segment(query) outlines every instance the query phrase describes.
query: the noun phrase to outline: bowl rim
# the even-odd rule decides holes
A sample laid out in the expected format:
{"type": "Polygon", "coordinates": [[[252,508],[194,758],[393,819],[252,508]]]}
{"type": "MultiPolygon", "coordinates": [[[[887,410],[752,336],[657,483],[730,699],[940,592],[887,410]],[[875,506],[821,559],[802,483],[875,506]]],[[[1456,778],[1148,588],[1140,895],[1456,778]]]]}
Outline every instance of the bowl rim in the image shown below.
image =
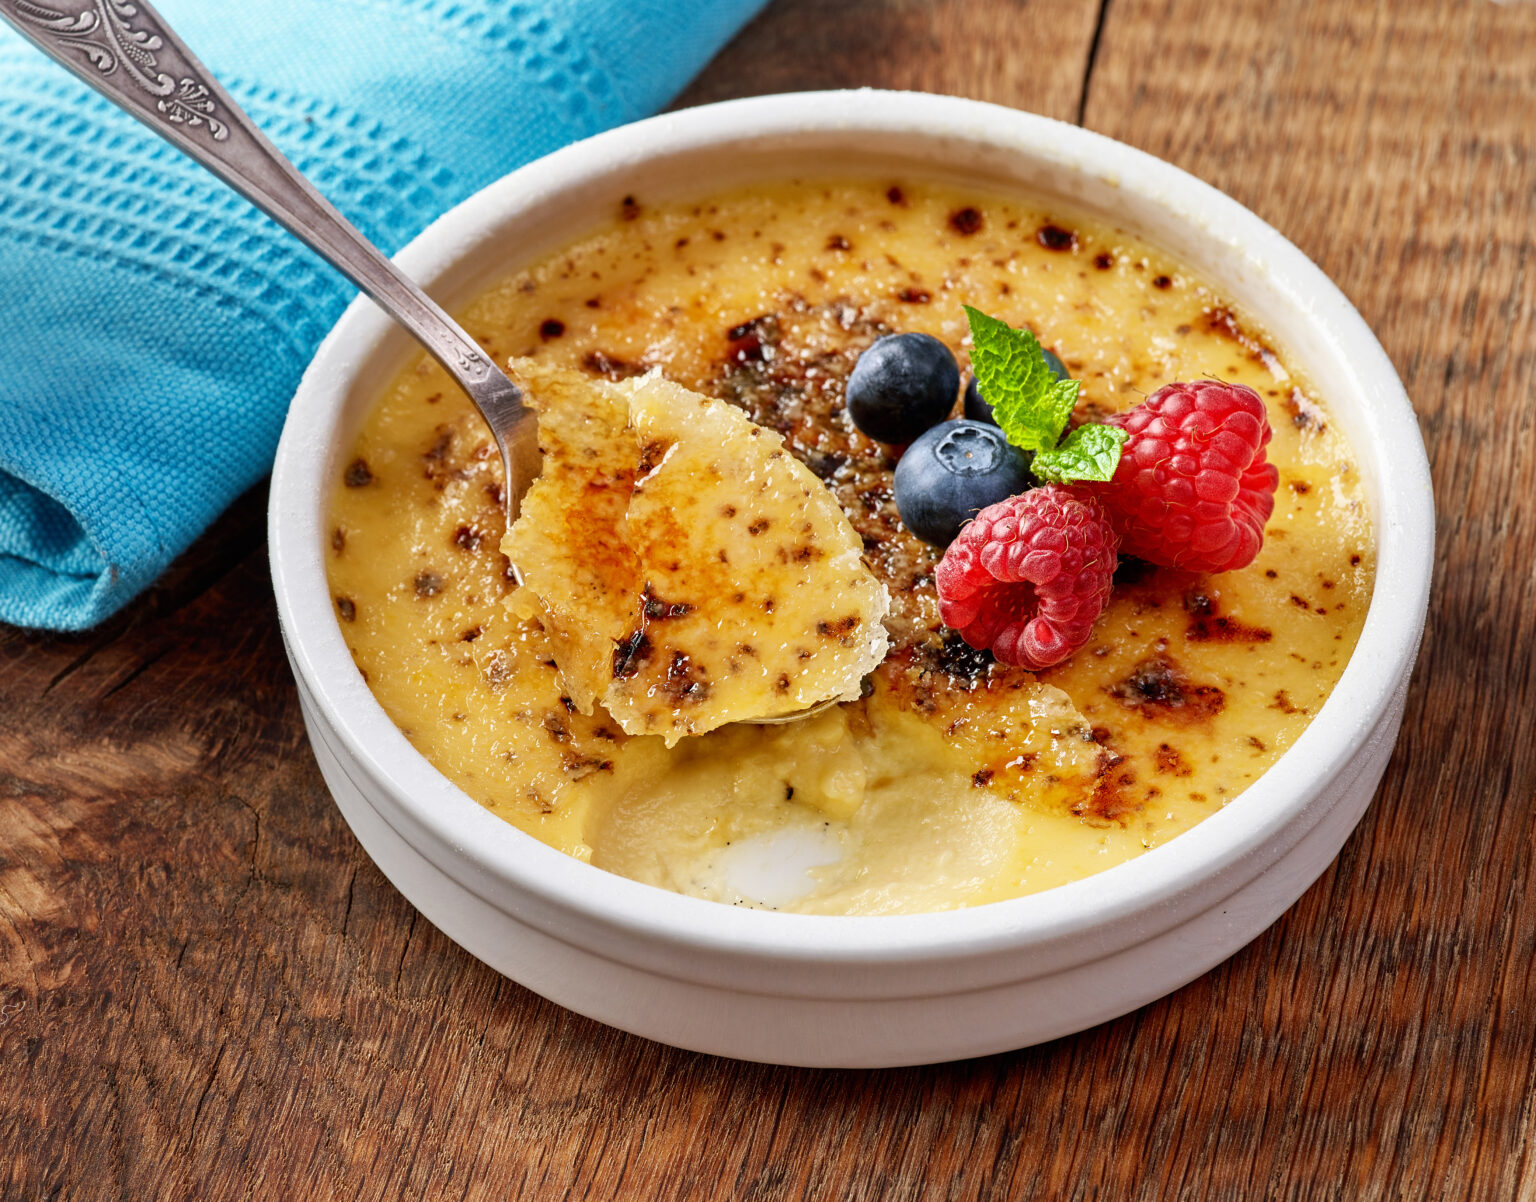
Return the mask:
{"type": "MultiPolygon", "coordinates": [[[[543,909],[644,942],[724,955],[826,964],[953,960],[1089,936],[1117,923],[1122,943],[1157,932],[1148,915],[1176,899],[1196,895],[1213,905],[1302,836],[1319,817],[1318,798],[1389,712],[1414,663],[1427,607],[1433,558],[1434,507],[1427,458],[1411,404],[1385,351],[1343,293],[1302,252],[1244,206],[1170,163],[1076,125],[987,103],[931,94],[862,89],[760,96],[667,113],[579,141],[504,176],[438,218],[396,257],[428,290],[534,196],[553,196],[628,164],[752,138],[880,132],[953,140],[1018,152],[1071,173],[1092,172],[1241,251],[1332,342],[1349,348],[1352,392],[1370,400],[1358,416],[1391,464],[1379,490],[1376,584],[1359,641],[1333,692],[1292,746],[1237,798],[1167,843],[1089,877],[1022,897],[957,910],[906,915],[819,916],[744,909],[676,894],[592,867],[538,841],[477,804],[436,770],[396,728],[357,673],[334,615],[320,547],[329,490],[323,477],[329,436],[353,381],[392,324],[363,297],[356,298],[316,352],[289,410],[272,475],[268,544],[280,620],[294,671],[331,731],[413,829],[437,845],[431,861],[503,911],[508,891],[543,903],[543,909]]],[[[580,943],[569,922],[547,932],[580,943]]]]}

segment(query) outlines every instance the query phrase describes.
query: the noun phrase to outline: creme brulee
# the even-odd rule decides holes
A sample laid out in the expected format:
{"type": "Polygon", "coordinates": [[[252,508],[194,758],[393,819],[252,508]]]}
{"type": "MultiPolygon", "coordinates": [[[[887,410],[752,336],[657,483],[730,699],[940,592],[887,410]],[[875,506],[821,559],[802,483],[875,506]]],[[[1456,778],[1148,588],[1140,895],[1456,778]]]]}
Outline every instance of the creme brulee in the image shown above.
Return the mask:
{"type": "Polygon", "coordinates": [[[1353,458],[1321,399],[1259,328],[1182,266],[1127,233],[1013,199],[906,180],[784,183],[677,205],[627,198],[608,226],[509,277],[461,315],[466,327],[498,361],[522,356],[618,381],[654,368],[683,386],[736,405],[826,483],[862,541],[865,561],[890,592],[889,650],[864,697],[789,726],[728,725],[668,746],[657,735],[627,735],[601,705],[577,704],[555,666],[548,632],[527,605],[511,605],[495,449],[463,395],[425,356],[401,373],[364,426],[335,491],[329,572],[342,632],[375,696],[418,749],[465,792],[519,828],[569,854],[643,882],[723,902],[813,913],[870,914],[941,910],[1018,896],[1092,874],[1166,841],[1231,801],[1293,742],[1335,686],[1363,625],[1373,580],[1373,536],[1353,458]],[[1166,382],[1212,377],[1250,386],[1267,400],[1281,482],[1261,554],[1248,569],[1210,577],[1126,561],[1090,644],[1060,666],[1038,674],[1002,666],[967,647],[939,621],[931,574],[939,555],[900,526],[891,492],[891,454],[853,429],[842,409],[842,386],[860,351],[887,331],[924,331],[945,340],[965,364],[965,302],[1035,332],[1082,383],[1080,413],[1127,409],[1166,382]]]}

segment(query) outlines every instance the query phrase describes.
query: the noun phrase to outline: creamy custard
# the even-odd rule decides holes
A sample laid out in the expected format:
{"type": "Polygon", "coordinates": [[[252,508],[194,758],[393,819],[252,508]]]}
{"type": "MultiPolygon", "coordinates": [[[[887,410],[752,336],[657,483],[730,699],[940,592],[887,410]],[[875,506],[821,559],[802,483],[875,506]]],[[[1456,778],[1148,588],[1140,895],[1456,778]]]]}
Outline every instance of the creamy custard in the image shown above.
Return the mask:
{"type": "Polygon", "coordinates": [[[468,403],[437,365],[424,357],[402,372],[365,425],[335,491],[329,571],[341,627],[359,668],[391,718],[442,772],[493,812],[564,852],[639,880],[723,902],[817,913],[889,913],[947,909],[1025,894],[1088,875],[1166,841],[1229,802],[1291,744],[1332,690],[1360,633],[1373,583],[1373,536],[1351,450],[1328,419],[1326,402],[1240,310],[1167,256],[1127,233],[1013,199],[911,180],[786,182],[677,205],[627,197],[606,228],[512,275],[461,314],[467,329],[500,361],[519,356],[617,381],[655,369],[683,386],[738,406],[827,484],[862,540],[866,562],[891,593],[890,650],[864,697],[792,726],[725,726],[667,747],[659,736],[631,736],[590,696],[577,697],[555,667],[553,637],[533,610],[505,604],[514,586],[501,553],[500,461],[468,403]],[[842,410],[842,386],[860,351],[887,331],[928,331],[966,360],[964,302],[1037,333],[1082,383],[1081,417],[1127,409],[1166,382],[1214,377],[1254,387],[1268,405],[1280,485],[1261,556],[1246,570],[1209,577],[1125,561],[1090,644],[1061,666],[1038,674],[997,665],[941,626],[931,579],[938,554],[900,527],[891,493],[891,453],[853,430],[842,410]]]}

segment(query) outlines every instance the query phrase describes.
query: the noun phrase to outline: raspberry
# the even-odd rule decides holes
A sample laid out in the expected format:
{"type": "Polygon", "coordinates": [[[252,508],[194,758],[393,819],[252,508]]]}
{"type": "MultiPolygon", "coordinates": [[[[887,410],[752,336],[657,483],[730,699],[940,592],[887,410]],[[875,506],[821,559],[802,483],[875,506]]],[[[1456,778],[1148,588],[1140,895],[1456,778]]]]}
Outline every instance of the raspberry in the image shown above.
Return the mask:
{"type": "Polygon", "coordinates": [[[998,661],[1037,670],[1061,662],[1085,643],[1110,594],[1118,541],[1103,505],[1086,490],[1051,483],[983,508],[950,544],[935,573],[941,619],[976,649],[991,649],[998,661]]]}
{"type": "Polygon", "coordinates": [[[1168,384],[1132,410],[1104,419],[1128,432],[1113,480],[1095,489],[1108,509],[1125,553],[1165,566],[1214,573],[1241,568],[1252,562],[1262,545],[1264,526],[1272,511],[1279,474],[1264,456],[1271,434],[1262,399],[1248,387],[1209,381],[1168,384]]]}

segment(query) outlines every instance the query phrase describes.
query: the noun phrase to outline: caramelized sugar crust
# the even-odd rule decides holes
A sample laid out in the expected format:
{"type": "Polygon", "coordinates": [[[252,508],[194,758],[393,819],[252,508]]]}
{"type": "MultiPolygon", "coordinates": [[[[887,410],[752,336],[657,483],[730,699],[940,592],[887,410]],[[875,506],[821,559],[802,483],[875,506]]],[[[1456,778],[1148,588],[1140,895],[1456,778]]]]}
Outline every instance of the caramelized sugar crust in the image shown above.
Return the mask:
{"type": "Polygon", "coordinates": [[[469,329],[495,357],[529,356],[614,381],[659,368],[672,380],[740,407],[831,489],[861,539],[866,562],[891,592],[890,649],[867,698],[842,706],[832,722],[794,734],[725,728],[663,752],[657,739],[626,737],[608,716],[560,687],[546,630],[506,612],[496,457],[466,402],[428,360],[407,368],[363,430],[336,490],[331,571],[339,620],[360,668],[390,715],[448,776],[502,816],[570,853],[658,885],[745,904],[767,903],[722,893],[715,861],[727,844],[784,823],[825,824],[866,875],[862,885],[828,867],[825,888],[797,909],[871,913],[977,904],[1075,879],[1166,841],[1235,797],[1291,744],[1325,700],[1353,649],[1370,598],[1373,538],[1350,448],[1332,427],[1324,400],[1231,300],[1131,234],[1018,201],[909,180],[843,183],[787,182],[688,205],[623,205],[608,228],[511,276],[462,315],[469,329]],[[1126,409],[1169,380],[1215,377],[1249,385],[1267,400],[1282,483],[1262,554],[1249,569],[1210,578],[1123,561],[1114,597],[1086,649],[1040,676],[999,666],[941,626],[931,583],[936,554],[900,527],[891,489],[894,454],[853,430],[842,407],[843,384],[859,352],[883,332],[918,329],[944,339],[967,366],[962,301],[1037,332],[1083,383],[1080,419],[1126,409]],[[922,840],[943,836],[945,854],[924,855],[922,840]]]}

